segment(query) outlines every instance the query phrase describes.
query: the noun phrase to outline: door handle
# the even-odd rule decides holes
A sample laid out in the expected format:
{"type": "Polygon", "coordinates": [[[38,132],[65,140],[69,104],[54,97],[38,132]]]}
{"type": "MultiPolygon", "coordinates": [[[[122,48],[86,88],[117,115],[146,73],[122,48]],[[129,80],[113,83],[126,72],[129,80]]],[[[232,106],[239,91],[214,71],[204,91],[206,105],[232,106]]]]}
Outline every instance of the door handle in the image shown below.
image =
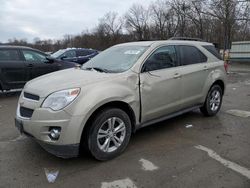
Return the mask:
{"type": "Polygon", "coordinates": [[[179,73],[175,73],[173,77],[175,79],[181,78],[181,75],[179,73]]]}

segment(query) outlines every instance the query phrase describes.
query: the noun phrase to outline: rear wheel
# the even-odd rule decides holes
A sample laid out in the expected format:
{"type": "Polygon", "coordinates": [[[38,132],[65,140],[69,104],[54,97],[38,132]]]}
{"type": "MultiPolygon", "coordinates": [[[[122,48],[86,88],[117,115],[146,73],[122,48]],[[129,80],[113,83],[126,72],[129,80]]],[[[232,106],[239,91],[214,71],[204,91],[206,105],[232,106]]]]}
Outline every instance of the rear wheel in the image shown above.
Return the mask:
{"type": "Polygon", "coordinates": [[[109,108],[111,109],[106,109],[100,112],[95,118],[90,128],[88,136],[88,148],[91,154],[98,160],[105,161],[113,158],[117,156],[123,152],[127,146],[129,142],[131,134],[131,122],[129,117],[127,113],[120,109],[114,108],[109,108]]]}
{"type": "Polygon", "coordinates": [[[221,87],[218,85],[213,85],[209,91],[207,95],[206,100],[204,104],[200,109],[201,112],[206,116],[213,116],[217,114],[221,107],[222,101],[222,96],[223,96],[221,87]]]}

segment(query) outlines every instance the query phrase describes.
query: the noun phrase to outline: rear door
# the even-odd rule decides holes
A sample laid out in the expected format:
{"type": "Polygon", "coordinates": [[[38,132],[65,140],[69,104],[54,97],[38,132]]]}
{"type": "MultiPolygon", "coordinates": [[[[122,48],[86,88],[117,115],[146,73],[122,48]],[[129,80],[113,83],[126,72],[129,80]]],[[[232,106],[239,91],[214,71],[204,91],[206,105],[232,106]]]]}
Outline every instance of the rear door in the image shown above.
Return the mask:
{"type": "Polygon", "coordinates": [[[179,70],[177,58],[176,50],[174,46],[165,46],[157,49],[153,53],[146,61],[143,66],[144,67],[142,72],[140,75],[140,90],[141,96],[142,118],[142,122],[146,122],[146,121],[161,117],[173,112],[180,110],[180,106],[181,88],[180,89],[181,81],[181,76],[179,70]]]}
{"type": "Polygon", "coordinates": [[[26,65],[20,53],[19,49],[5,48],[7,49],[0,49],[0,82],[2,82],[2,86],[6,89],[11,89],[22,88],[28,79],[28,70],[26,65]]]}
{"type": "Polygon", "coordinates": [[[26,50],[22,50],[22,53],[26,62],[29,72],[29,80],[30,80],[42,75],[59,70],[60,66],[56,63],[48,63],[48,61],[46,59],[46,54],[41,53],[37,51],[32,50],[28,50],[24,49],[26,50]]]}
{"type": "Polygon", "coordinates": [[[199,103],[203,97],[203,89],[205,85],[205,83],[209,73],[209,70],[207,62],[207,58],[197,47],[189,45],[178,45],[177,48],[180,59],[181,65],[180,69],[182,77],[181,92],[182,104],[182,108],[186,108],[190,107],[199,103]]]}
{"type": "Polygon", "coordinates": [[[86,62],[90,59],[91,59],[92,56],[89,56],[94,52],[90,50],[78,50],[76,51],[77,59],[76,63],[82,64],[86,62]]]}

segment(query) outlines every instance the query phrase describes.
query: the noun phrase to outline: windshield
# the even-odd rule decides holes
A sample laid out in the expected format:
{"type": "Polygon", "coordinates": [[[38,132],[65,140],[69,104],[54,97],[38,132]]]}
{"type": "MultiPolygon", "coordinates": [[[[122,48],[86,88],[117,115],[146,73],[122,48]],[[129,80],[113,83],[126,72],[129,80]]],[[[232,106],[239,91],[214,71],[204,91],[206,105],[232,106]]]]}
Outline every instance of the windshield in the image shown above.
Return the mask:
{"type": "Polygon", "coordinates": [[[102,52],[101,53],[90,60],[82,66],[82,69],[88,70],[93,69],[98,70],[102,70],[102,72],[109,72],[116,73],[123,72],[129,69],[135,64],[138,59],[145,51],[148,47],[146,46],[116,46],[108,49],[102,52]]]}
{"type": "Polygon", "coordinates": [[[51,55],[53,58],[57,58],[63,54],[66,50],[67,49],[63,49],[59,50],[51,55]]]}

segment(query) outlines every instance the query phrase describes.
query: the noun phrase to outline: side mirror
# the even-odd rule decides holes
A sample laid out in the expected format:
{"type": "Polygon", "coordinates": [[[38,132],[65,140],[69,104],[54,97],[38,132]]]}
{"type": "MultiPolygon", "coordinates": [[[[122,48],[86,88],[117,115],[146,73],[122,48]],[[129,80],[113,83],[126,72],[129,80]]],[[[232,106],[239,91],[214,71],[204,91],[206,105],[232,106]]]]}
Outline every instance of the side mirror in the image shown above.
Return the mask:
{"type": "Polygon", "coordinates": [[[49,63],[50,64],[54,63],[55,59],[50,56],[47,56],[46,59],[45,63],[49,63]]]}

